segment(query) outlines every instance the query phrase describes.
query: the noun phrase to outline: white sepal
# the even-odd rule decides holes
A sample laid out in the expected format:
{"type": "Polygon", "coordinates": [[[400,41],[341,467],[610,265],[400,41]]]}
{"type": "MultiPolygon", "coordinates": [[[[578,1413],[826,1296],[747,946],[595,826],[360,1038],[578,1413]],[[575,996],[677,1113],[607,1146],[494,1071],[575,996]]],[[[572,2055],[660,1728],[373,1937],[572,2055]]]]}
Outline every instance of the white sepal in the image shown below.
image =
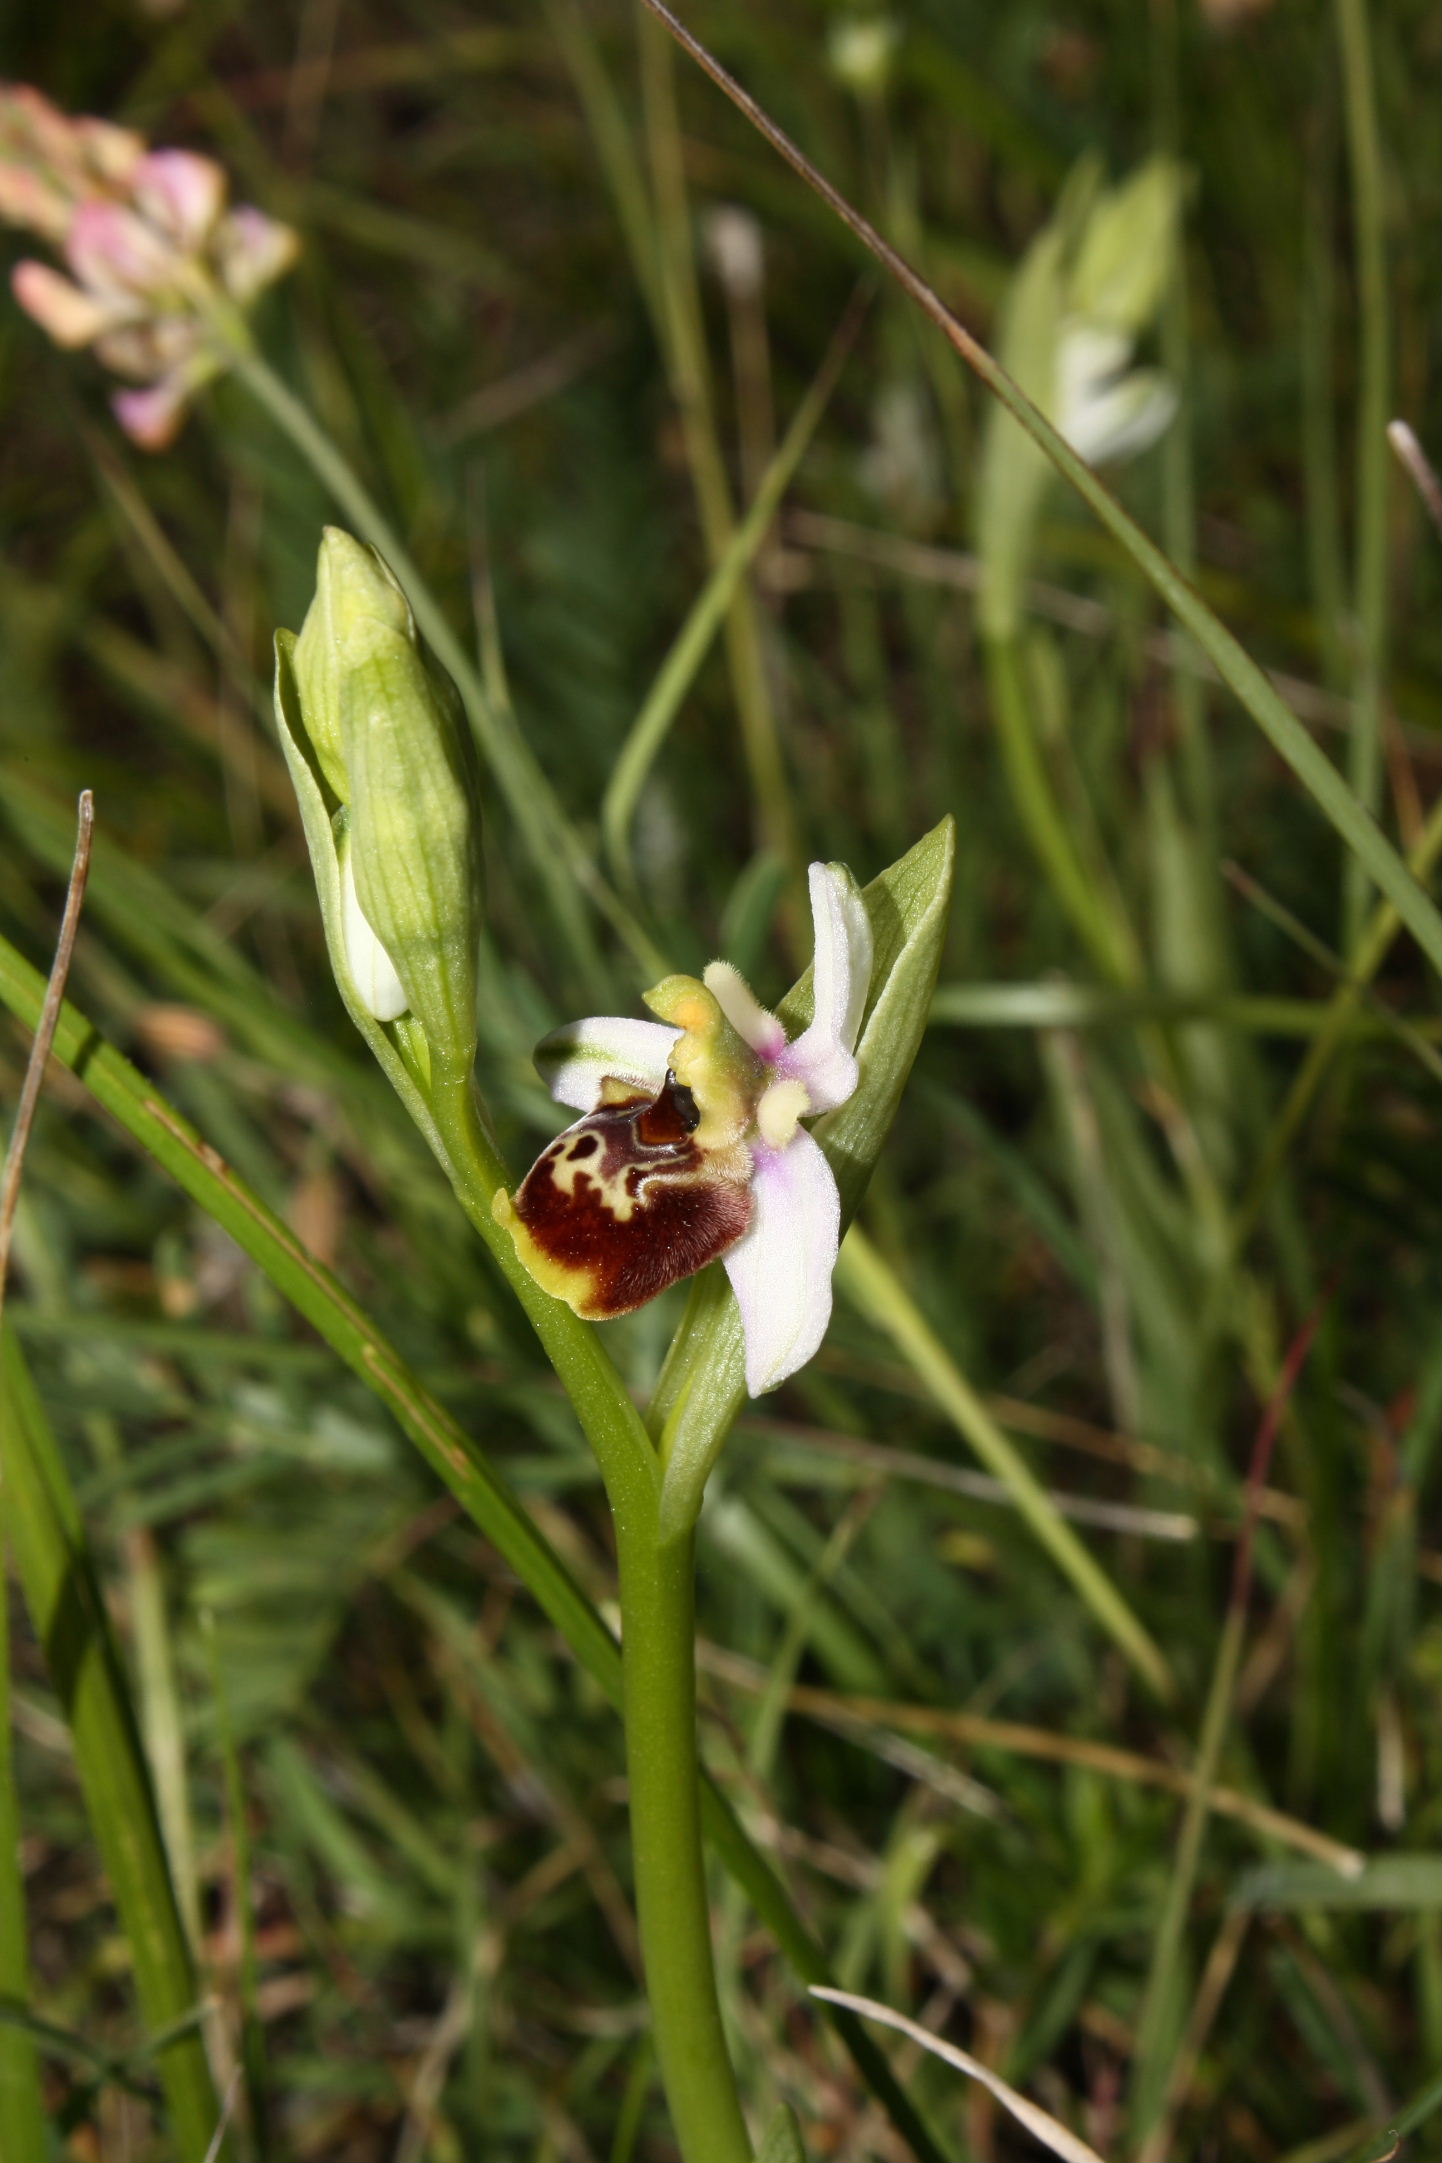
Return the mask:
{"type": "Polygon", "coordinates": [[[670,1026],[629,1017],[590,1017],[567,1025],[547,1035],[535,1049],[534,1062],[553,1099],[588,1114],[598,1107],[602,1082],[610,1077],[656,1094],[664,1083],[672,1049],[682,1031],[670,1026]]]}
{"type": "Polygon", "coordinates": [[[1158,438],[1174,416],[1178,401],[1174,385],[1156,369],[1127,370],[1134,340],[1121,330],[1073,317],[1063,325],[1057,352],[1057,427],[1071,445],[1089,464],[1100,465],[1134,456],[1158,438]]]}
{"type": "Polygon", "coordinates": [[[407,1011],[409,1002],[395,965],[362,911],[356,888],[351,851],[348,840],[342,846],[342,902],[346,960],[358,998],[375,1019],[385,1023],[396,1019],[407,1011]]]}
{"type": "Polygon", "coordinates": [[[813,863],[808,871],[815,940],[813,971],[813,1021],[776,1061],[778,1074],[801,1081],[807,1089],[812,1112],[830,1111],[846,1101],[857,1087],[858,1071],[853,1053],[870,983],[873,953],[871,925],[854,880],[843,865],[813,863]]]}
{"type": "Polygon", "coordinates": [[[805,1129],[798,1129],[789,1143],[779,1150],[752,1143],[755,1214],[751,1228],[722,1261],[740,1309],[745,1339],[746,1386],[753,1398],[773,1389],[813,1357],[825,1334],[832,1308],[832,1275],[839,1247],[840,1203],[836,1182],[820,1146],[805,1129]]]}

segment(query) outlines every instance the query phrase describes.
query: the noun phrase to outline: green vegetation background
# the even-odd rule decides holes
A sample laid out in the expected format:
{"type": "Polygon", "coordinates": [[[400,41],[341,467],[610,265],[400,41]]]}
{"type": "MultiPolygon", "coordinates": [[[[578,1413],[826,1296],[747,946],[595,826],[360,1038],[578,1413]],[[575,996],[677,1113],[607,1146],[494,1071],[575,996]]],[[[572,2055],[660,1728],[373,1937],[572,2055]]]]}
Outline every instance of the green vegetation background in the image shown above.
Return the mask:
{"type": "MultiPolygon", "coordinates": [[[[948,809],[961,829],[955,917],[935,1022],[862,1219],[953,1365],[983,1395],[1166,1656],[1171,1698],[1144,1691],[1012,1507],[978,1482],[955,1398],[857,1280],[816,1365],[746,1415],[720,1466],[700,1545],[705,1756],[847,1982],[954,2036],[1109,2154],[1325,2160],[1379,2152],[1442,2060],[1438,1245],[1436,988],[1404,938],[1365,997],[1337,994],[1347,923],[1340,845],[1230,697],[1196,683],[1137,574],[1058,491],[1045,530],[1026,692],[1062,815],[1137,958],[1132,987],[1101,983],[1017,816],[975,637],[972,532],[981,396],[899,297],[879,288],[750,588],[759,679],[723,639],[703,666],[636,808],[634,866],[647,931],[671,967],[724,950],[773,998],[796,971],[791,843],[873,875],[948,809]],[[1280,1421],[1245,1612],[1231,1604],[1248,1457],[1289,1351],[1321,1317],[1280,1421]],[[1209,1702],[1219,1807],[1183,1816],[1209,1702]],[[774,719],[780,776],[742,746],[758,699],[774,719]]],[[[665,2158],[629,1912],[619,1724],[525,1594],[388,1421],[224,1235],[57,1074],[30,1155],[10,1311],[73,1480],[122,1645],[220,2070],[247,2066],[239,2152],[302,2158],[665,2158]]],[[[623,6],[58,5],[0,27],[0,74],[224,159],[237,192],[301,228],[305,255],[261,316],[261,340],[385,502],[583,832],[714,550],[717,477],[742,502],[818,369],[862,269],[849,241],[736,115],[623,6]],[[765,284],[727,292],[712,252],[719,205],[758,221],[765,284]],[[701,341],[666,323],[694,261],[701,341]]],[[[343,1279],[486,1451],[598,1602],[613,1588],[600,1485],[527,1332],[340,1013],[267,700],[270,632],[303,616],[327,497],[238,384],[221,385],[163,458],[133,452],[106,413],[99,371],[0,315],[0,929],[45,966],[80,785],[95,789],[100,838],[71,994],[343,1279]]],[[[1400,0],[1371,11],[1380,189],[1356,188],[1344,57],[1360,7],[908,4],[883,92],[858,99],[828,65],[833,10],[708,4],[690,22],[982,334],[1075,158],[1096,150],[1117,177],[1161,144],[1189,170],[1184,274],[1158,343],[1185,390],[1180,426],[1118,482],[1341,764],[1351,712],[1358,586],[1385,593],[1384,826],[1410,849],[1437,794],[1439,541],[1395,466],[1378,531],[1358,514],[1383,452],[1359,425],[1359,256],[1381,249],[1391,373],[1386,402],[1436,447],[1437,12],[1400,0]]],[[[142,2027],[47,1663],[15,1603],[12,1708],[32,1986],[57,2154],[165,2156],[142,2027]]],[[[554,1123],[528,1065],[534,1038],[577,1012],[633,1007],[644,976],[602,929],[600,969],[558,945],[539,885],[498,814],[488,824],[482,1080],[521,1165],[554,1123]]],[[[762,1928],[718,1878],[716,1924],[740,2062],[793,2101],[817,2156],[903,2152],[762,1928]]],[[[898,2054],[945,2152],[988,2162],[1034,2151],[978,2090],[898,2054]]],[[[678,1309],[670,1298],[611,1332],[628,1377],[648,1388],[678,1309]]],[[[13,1102],[28,1038],[3,1024],[0,1079],[13,1102]]],[[[1405,2152],[1438,2153],[1436,2098],[1405,2152]]]]}

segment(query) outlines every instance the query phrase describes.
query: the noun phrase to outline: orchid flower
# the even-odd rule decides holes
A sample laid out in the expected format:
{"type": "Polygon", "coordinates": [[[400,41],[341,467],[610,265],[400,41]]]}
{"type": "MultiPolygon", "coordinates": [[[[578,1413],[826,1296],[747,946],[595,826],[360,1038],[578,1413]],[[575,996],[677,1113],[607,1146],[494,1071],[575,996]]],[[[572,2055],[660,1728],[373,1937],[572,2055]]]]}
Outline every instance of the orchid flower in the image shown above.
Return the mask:
{"type": "Polygon", "coordinates": [[[1093,466],[1125,460],[1147,448],[1166,430],[1178,408],[1177,387],[1158,369],[1129,367],[1135,341],[1128,331],[1084,317],[1073,317],[1063,322],[1057,346],[1054,415],[1057,427],[1080,456],[1093,466]]]}
{"type": "Polygon", "coordinates": [[[815,1355],[828,1326],[840,1229],[840,1197],[826,1156],[802,1120],[843,1105],[858,1086],[856,1042],[871,976],[872,932],[858,889],[845,866],[815,863],[808,874],[815,935],[813,1021],[794,1041],[726,961],[712,961],[701,979],[674,974],[644,996],[657,1021],[592,1017],[553,1033],[537,1047],[536,1064],[556,1100],[585,1114],[545,1149],[513,1197],[498,1192],[494,1214],[510,1230],[518,1255],[539,1283],[586,1319],[606,1319],[627,1313],[717,1258],[723,1261],[740,1309],[745,1338],[747,1390],[753,1398],[775,1387],[815,1355]]]}
{"type": "MultiPolygon", "coordinates": [[[[1099,160],[1088,155],[1073,169],[1050,220],[1034,238],[1010,286],[1002,322],[997,358],[1085,462],[1098,467],[1133,457],[1153,443],[1175,418],[1179,393],[1163,370],[1133,363],[1137,347],[1155,320],[1177,265],[1184,190],[1182,171],[1170,160],[1155,156],[1114,187],[1105,186],[1099,160]]],[[[984,571],[980,615],[989,638],[1015,637],[1026,615],[1025,588],[1037,543],[1039,519],[1056,478],[1048,458],[1001,405],[994,405],[986,422],[977,495],[977,549],[984,571]]]]}

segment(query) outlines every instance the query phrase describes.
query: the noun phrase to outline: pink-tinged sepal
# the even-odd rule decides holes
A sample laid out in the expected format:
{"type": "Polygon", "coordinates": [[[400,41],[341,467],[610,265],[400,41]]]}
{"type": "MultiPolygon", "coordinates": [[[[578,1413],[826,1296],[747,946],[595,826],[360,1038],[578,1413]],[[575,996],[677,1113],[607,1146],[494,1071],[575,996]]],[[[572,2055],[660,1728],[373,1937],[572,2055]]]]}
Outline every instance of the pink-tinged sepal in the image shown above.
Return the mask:
{"type": "Polygon", "coordinates": [[[703,1150],[694,1139],[701,1118],[689,1090],[668,1076],[654,1096],[613,1079],[603,1085],[596,1109],[560,1135],[544,1150],[515,1195],[497,1194],[495,1215],[509,1229],[520,1258],[540,1285],[585,1319],[608,1319],[627,1313],[730,1250],[747,1232],[753,1218],[750,1151],[743,1145],[720,1151],[703,1150]]]}
{"type": "Polygon", "coordinates": [[[141,215],[111,200],[93,199],[79,205],[64,243],[67,260],[80,283],[102,300],[133,301],[172,289],[177,278],[177,258],[173,247],[141,215]]]}
{"type": "Polygon", "coordinates": [[[31,259],[21,259],[11,270],[11,284],[16,300],[61,348],[76,349],[92,342],[112,320],[111,312],[50,266],[31,259]]]}
{"type": "Polygon", "coordinates": [[[848,1100],[857,1086],[858,1074],[854,1052],[871,977],[873,944],[869,919],[854,880],[843,865],[813,863],[808,872],[815,938],[813,970],[813,1021],[800,1036],[775,1059],[777,1075],[801,1081],[807,1089],[812,1114],[832,1110],[848,1100]]]}
{"type": "Polygon", "coordinates": [[[135,167],[131,183],[135,205],[141,214],[187,252],[197,251],[213,229],[224,205],[227,186],[224,173],[213,160],[185,150],[164,149],[146,154],[135,167]]]}
{"type": "Polygon", "coordinates": [[[141,389],[128,389],[112,394],[111,406],[123,430],[140,447],[149,451],[162,451],[175,440],[184,421],[187,402],[192,386],[187,377],[167,376],[141,389]]]}
{"type": "Polygon", "coordinates": [[[225,289],[241,308],[248,307],[262,290],[290,269],[300,254],[300,235],[291,227],[274,220],[252,205],[240,205],[225,215],[214,232],[213,251],[225,289]]]}
{"type": "Polygon", "coordinates": [[[71,198],[45,176],[23,167],[0,160],[0,220],[33,231],[57,247],[62,246],[73,212],[71,198]]]}
{"type": "Polygon", "coordinates": [[[106,184],[116,187],[125,187],[146,154],[145,139],[137,133],[96,116],[83,116],[71,122],[57,112],[55,117],[68,130],[88,169],[106,184]]]}

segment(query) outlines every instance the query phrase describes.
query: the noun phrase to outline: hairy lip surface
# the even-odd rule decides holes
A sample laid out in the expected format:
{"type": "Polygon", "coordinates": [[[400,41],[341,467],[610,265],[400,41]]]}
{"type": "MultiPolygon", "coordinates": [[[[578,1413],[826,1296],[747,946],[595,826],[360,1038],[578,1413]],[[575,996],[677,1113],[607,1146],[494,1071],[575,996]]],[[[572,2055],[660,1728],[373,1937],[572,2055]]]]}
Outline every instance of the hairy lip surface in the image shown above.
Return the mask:
{"type": "Polygon", "coordinates": [[[621,1316],[726,1252],[749,1229],[754,1211],[747,1149],[705,1152],[691,1139],[698,1117],[690,1092],[669,1076],[658,1096],[618,1094],[556,1138],[539,1158],[514,1197],[515,1213],[534,1245],[564,1282],[563,1295],[578,1313],[592,1320],[621,1316]]]}

